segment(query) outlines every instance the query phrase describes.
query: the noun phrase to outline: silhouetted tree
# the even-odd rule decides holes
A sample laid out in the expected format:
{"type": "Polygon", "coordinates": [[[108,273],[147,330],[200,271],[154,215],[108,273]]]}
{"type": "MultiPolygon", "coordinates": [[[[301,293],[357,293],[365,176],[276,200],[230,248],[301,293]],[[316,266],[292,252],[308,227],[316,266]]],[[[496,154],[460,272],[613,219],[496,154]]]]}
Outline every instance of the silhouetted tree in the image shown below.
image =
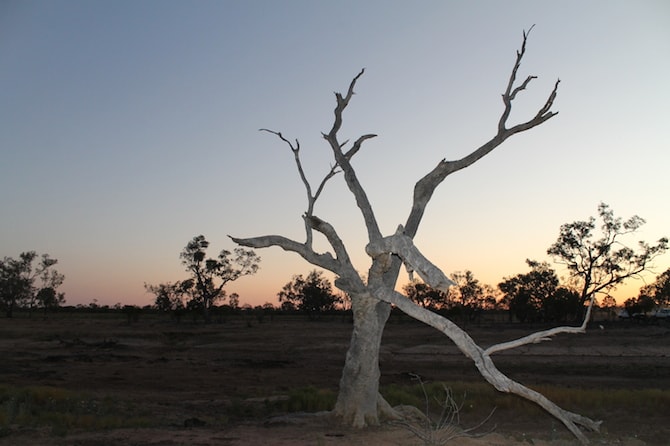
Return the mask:
{"type": "MultiPolygon", "coordinates": [[[[513,101],[527,89],[534,76],[527,76],[523,81],[517,82],[517,74],[526,51],[527,33],[523,33],[523,42],[502,95],[503,109],[493,137],[463,158],[451,161],[440,159],[435,167],[416,183],[410,212],[404,224],[398,225],[395,234],[383,235],[372,205],[352,163],[354,157],[374,134],[364,134],[349,144],[340,137],[344,113],[354,95],[354,88],[363,74],[363,70],[352,80],[346,93],[335,93],[336,103],[332,128],[323,135],[334,156],[331,168],[314,189],[307,178],[300,155],[301,146],[298,140],[291,141],[277,131],[262,129],[277,136],[292,152],[307,198],[307,208],[303,215],[305,241],[298,241],[279,235],[270,235],[248,238],[232,238],[239,245],[256,248],[276,246],[298,254],[313,265],[333,272],[337,278],[334,284],[352,298],[353,329],[333,413],[345,424],[357,427],[379,424],[380,416],[398,418],[398,414],[379,393],[379,352],[383,331],[393,305],[401,311],[432,326],[445,334],[474,362],[482,375],[498,390],[517,394],[535,402],[564,423],[569,430],[583,442],[588,441],[577,425],[597,430],[599,423],[563,410],[541,395],[508,378],[496,368],[490,355],[494,352],[537,341],[547,336],[546,332],[484,349],[478,346],[471,337],[451,321],[422,307],[395,290],[401,266],[405,265],[408,271],[415,272],[431,287],[447,292],[453,282],[423,255],[413,242],[428,204],[436,189],[446,177],[473,164],[514,135],[542,124],[557,114],[551,110],[557,93],[558,80],[543,104],[531,119],[517,124],[509,124],[513,101]],[[365,278],[361,277],[352,262],[347,248],[333,225],[315,214],[315,205],[328,181],[340,172],[361,214],[368,238],[364,249],[372,262],[365,278]],[[331,247],[330,252],[313,248],[314,232],[323,235],[331,247]]],[[[392,181],[395,177],[393,169],[385,169],[389,173],[383,181],[392,181]]],[[[561,327],[561,331],[572,331],[571,327],[561,327]]],[[[379,159],[390,159],[384,153],[379,159]]]]}
{"type": "Polygon", "coordinates": [[[56,259],[51,259],[48,254],[44,254],[36,271],[40,284],[35,295],[36,304],[43,309],[45,317],[48,310],[52,310],[62,305],[65,301],[65,294],[56,290],[64,283],[65,276],[53,268],[58,262],[56,259]]]}
{"type": "Polygon", "coordinates": [[[294,276],[290,282],[286,284],[278,294],[279,303],[290,302],[293,307],[307,314],[310,319],[318,319],[322,313],[334,310],[336,306],[340,301],[340,297],[332,293],[332,286],[329,280],[324,277],[322,271],[313,270],[305,277],[301,275],[294,276]]]}
{"type": "Polygon", "coordinates": [[[45,309],[54,307],[65,301],[64,294],[58,293],[57,288],[64,282],[64,276],[53,269],[58,260],[50,258],[49,254],[43,254],[36,265],[32,265],[39,257],[35,251],[22,252],[17,260],[6,256],[0,263],[0,303],[3,307],[7,317],[11,318],[16,307],[27,306],[31,309],[39,303],[45,309]],[[43,282],[41,287],[35,287],[35,281],[39,278],[43,282]]]}
{"type": "Polygon", "coordinates": [[[652,298],[657,306],[662,307],[670,306],[670,268],[656,278],[655,282],[642,288],[641,293],[652,298]]]}
{"type": "Polygon", "coordinates": [[[192,282],[185,282],[178,281],[174,283],[169,282],[156,285],[144,284],[146,291],[155,295],[154,305],[159,311],[171,314],[179,323],[182,316],[186,310],[186,306],[184,302],[184,296],[192,286],[192,282]]]}
{"type": "Polygon", "coordinates": [[[617,306],[617,302],[615,298],[614,297],[610,295],[606,295],[602,300],[600,304],[601,308],[613,309],[617,306]]]}
{"type": "Polygon", "coordinates": [[[226,296],[223,290],[225,285],[243,276],[256,274],[260,257],[252,250],[245,250],[241,248],[234,248],[234,254],[224,249],[219,254],[217,258],[206,258],[206,253],[209,243],[202,234],[193,238],[185,247],[180,254],[184,267],[191,275],[190,279],[192,287],[182,284],[191,294],[191,299],[187,304],[187,308],[200,309],[206,322],[210,321],[210,309],[215,302],[226,296]]]}
{"type": "Polygon", "coordinates": [[[240,305],[239,296],[237,293],[233,293],[229,296],[228,301],[230,306],[232,310],[237,311],[238,310],[240,305]]]}
{"type": "Polygon", "coordinates": [[[644,318],[648,312],[652,311],[656,305],[655,301],[652,297],[643,293],[638,296],[627,299],[624,303],[624,307],[628,314],[629,318],[644,318]]]}
{"type": "Polygon", "coordinates": [[[482,285],[483,291],[483,297],[481,301],[482,308],[485,310],[496,310],[501,308],[500,295],[499,289],[487,284],[482,285]]]}
{"type": "Polygon", "coordinates": [[[542,304],[542,319],[547,322],[565,322],[573,320],[580,314],[582,305],[580,301],[580,296],[578,292],[570,288],[563,286],[558,286],[552,294],[546,297],[542,304]]]}
{"type": "Polygon", "coordinates": [[[639,240],[637,250],[627,246],[621,241],[622,237],[635,233],[646,222],[636,215],[624,221],[620,218],[615,218],[608,205],[600,203],[598,207],[598,213],[601,220],[600,233],[596,233],[596,219],[592,217],[585,221],[578,221],[562,225],[558,239],[547,251],[557,262],[565,265],[572,277],[580,282],[580,317],[587,301],[594,302],[597,293],[609,291],[629,278],[638,276],[649,268],[653,259],[668,250],[668,239],[664,237],[658,240],[654,246],[639,240]]]}
{"type": "Polygon", "coordinates": [[[436,310],[445,308],[448,304],[448,298],[449,294],[437,289],[431,287],[425,283],[414,279],[403,287],[403,291],[407,296],[408,298],[427,309],[436,310]]]}
{"type": "Polygon", "coordinates": [[[472,321],[483,311],[487,304],[484,285],[477,280],[469,269],[464,272],[459,271],[452,273],[451,278],[455,283],[454,290],[450,289],[451,301],[452,306],[458,311],[466,321],[472,321]]]}
{"type": "Polygon", "coordinates": [[[529,260],[525,260],[531,269],[530,273],[522,274],[518,274],[513,277],[507,278],[502,282],[498,286],[503,293],[509,309],[510,315],[514,315],[520,322],[532,322],[541,319],[544,302],[553,296],[559,284],[559,280],[554,270],[545,262],[540,262],[529,260]]]}
{"type": "Polygon", "coordinates": [[[36,295],[36,299],[40,307],[42,307],[45,317],[49,310],[54,310],[60,306],[65,302],[65,297],[64,293],[57,292],[55,288],[49,286],[39,289],[36,295]]]}

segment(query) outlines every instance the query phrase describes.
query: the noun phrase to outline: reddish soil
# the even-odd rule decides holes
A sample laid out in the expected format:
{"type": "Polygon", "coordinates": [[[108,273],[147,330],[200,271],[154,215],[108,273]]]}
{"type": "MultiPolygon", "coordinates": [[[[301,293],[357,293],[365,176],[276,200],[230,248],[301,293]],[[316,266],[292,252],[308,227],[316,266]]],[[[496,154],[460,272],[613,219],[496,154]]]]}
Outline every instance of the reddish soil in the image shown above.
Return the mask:
{"type": "MultiPolygon", "coordinates": [[[[234,445],[406,445],[423,444],[406,429],[392,424],[364,430],[350,430],[332,423],[328,418],[311,416],[280,418],[226,415],[235,401],[261,401],[275,397],[281,398],[291,390],[308,386],[336,391],[352,326],[340,317],[313,323],[298,317],[278,316],[263,323],[241,318],[210,325],[171,322],[152,315],[130,325],[120,314],[92,315],[57,314],[46,319],[22,317],[0,320],[0,383],[16,386],[45,385],[128,401],[157,421],[151,428],[87,431],[75,430],[58,437],[45,429],[11,427],[9,433],[0,439],[0,445],[234,445]]],[[[665,398],[649,410],[632,412],[624,404],[597,407],[582,415],[604,420],[602,433],[588,433],[593,444],[646,445],[670,445],[670,419],[667,404],[670,387],[670,324],[638,325],[627,322],[605,322],[583,335],[560,335],[552,341],[502,353],[493,357],[501,370],[526,385],[609,390],[658,388],[665,398]]],[[[483,382],[473,365],[440,333],[413,321],[393,316],[385,332],[381,358],[382,386],[412,384],[410,374],[418,374],[425,382],[442,381],[483,382]]],[[[469,445],[570,445],[577,444],[561,424],[541,412],[500,407],[490,421],[496,432],[477,439],[460,439],[448,444],[469,445]]],[[[539,328],[501,325],[467,327],[474,339],[483,346],[519,337],[539,328]]],[[[463,425],[473,425],[492,408],[463,415],[463,425]]]]}

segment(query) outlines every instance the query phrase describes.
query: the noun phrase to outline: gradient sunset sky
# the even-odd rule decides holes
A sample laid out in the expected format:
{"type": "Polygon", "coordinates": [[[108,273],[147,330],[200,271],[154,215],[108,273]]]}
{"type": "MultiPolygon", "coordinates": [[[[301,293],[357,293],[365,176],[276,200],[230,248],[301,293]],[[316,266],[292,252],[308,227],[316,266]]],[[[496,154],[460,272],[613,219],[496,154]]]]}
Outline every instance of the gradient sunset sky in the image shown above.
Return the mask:
{"type": "MultiPolygon", "coordinates": [[[[353,76],[366,67],[345,117],[341,140],[376,133],[353,160],[385,232],[390,235],[408,216],[414,183],[443,158],[458,159],[494,136],[502,107],[501,98],[524,30],[534,25],[519,76],[538,75],[515,103],[511,123],[530,119],[544,102],[557,78],[562,80],[554,107],[560,114],[538,128],[512,138],[480,162],[446,179],[433,198],[415,242],[447,274],[468,269],[481,281],[495,286],[505,277],[529,271],[524,259],[548,260],[546,250],[556,239],[561,224],[596,216],[598,202],[607,202],[621,218],[637,214],[648,220],[637,238],[652,242],[670,233],[670,175],[670,4],[666,1],[285,1],[55,1],[4,0],[0,8],[0,256],[15,256],[32,249],[58,258],[68,304],[151,304],[142,284],[180,280],[187,277],[177,255],[193,235],[206,235],[213,257],[221,248],[235,248],[226,235],[241,237],[276,234],[303,240],[302,212],[306,209],[305,193],[288,148],[262,127],[299,139],[309,179],[316,185],[329,169],[333,159],[321,133],[332,127],[333,91],[345,92],[353,76]]],[[[306,274],[313,267],[294,254],[274,248],[258,251],[263,260],[257,276],[243,278],[226,289],[240,294],[242,303],[276,302],[276,294],[293,274],[306,274]]],[[[330,182],[315,211],[337,228],[361,272],[367,271],[364,226],[341,176],[330,182]]],[[[618,303],[637,294],[640,280],[616,293],[618,303]]],[[[656,261],[657,274],[670,267],[670,254],[656,261]]]]}

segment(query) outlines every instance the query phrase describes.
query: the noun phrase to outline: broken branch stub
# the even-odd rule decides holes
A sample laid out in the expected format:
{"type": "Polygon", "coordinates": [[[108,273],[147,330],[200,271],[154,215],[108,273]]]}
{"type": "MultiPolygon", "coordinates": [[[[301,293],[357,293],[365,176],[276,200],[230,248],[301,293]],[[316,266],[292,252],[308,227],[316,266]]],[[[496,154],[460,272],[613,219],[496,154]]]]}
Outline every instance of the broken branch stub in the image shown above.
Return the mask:
{"type": "Polygon", "coordinates": [[[401,258],[409,271],[416,272],[422,280],[433,288],[446,292],[455,283],[448,278],[441,270],[426,258],[414,244],[412,239],[404,234],[404,230],[401,224],[395,234],[370,243],[366,247],[366,252],[373,258],[386,254],[394,254],[401,258]]]}

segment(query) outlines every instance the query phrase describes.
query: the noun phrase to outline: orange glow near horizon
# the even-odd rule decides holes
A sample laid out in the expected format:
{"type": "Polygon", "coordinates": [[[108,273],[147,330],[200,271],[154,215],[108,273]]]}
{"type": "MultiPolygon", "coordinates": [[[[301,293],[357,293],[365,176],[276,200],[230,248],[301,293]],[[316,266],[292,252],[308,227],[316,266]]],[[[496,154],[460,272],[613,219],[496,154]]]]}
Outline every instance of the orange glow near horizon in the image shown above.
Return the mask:
{"type": "MultiPolygon", "coordinates": [[[[110,283],[103,284],[91,282],[75,287],[66,281],[60,289],[66,293],[66,305],[88,305],[95,301],[99,305],[107,305],[112,306],[116,304],[145,306],[153,304],[154,296],[144,291],[143,282],[138,280],[130,286],[118,287],[110,283]]],[[[259,277],[244,277],[226,287],[227,296],[236,292],[240,297],[240,305],[248,304],[254,306],[269,303],[278,306],[277,294],[285,284],[292,279],[293,273],[283,276],[259,273],[259,277]]],[[[624,301],[632,297],[637,297],[641,287],[654,282],[656,274],[648,274],[644,281],[631,278],[610,293],[615,299],[618,306],[622,306],[624,301]]],[[[497,279],[495,274],[480,274],[474,272],[475,278],[482,283],[497,288],[497,284],[504,280],[503,276],[497,279]],[[493,281],[486,280],[492,277],[493,281]]],[[[396,289],[400,291],[409,281],[404,269],[400,274],[396,289]]],[[[309,264],[304,270],[294,273],[306,275],[313,267],[309,264]]],[[[326,272],[326,277],[333,282],[333,275],[326,272]]],[[[165,282],[183,279],[181,275],[178,279],[161,281],[165,282]]],[[[604,295],[600,294],[597,299],[601,301],[604,295]]],[[[526,273],[527,269],[513,274],[526,273]]]]}
{"type": "MultiPolygon", "coordinates": [[[[366,255],[367,229],[343,175],[327,176],[337,161],[321,132],[333,126],[334,90],[343,94],[362,67],[367,67],[345,112],[338,135],[346,151],[363,135],[379,135],[366,141],[350,159],[384,235],[392,235],[410,214],[415,184],[443,160],[461,160],[495,137],[504,107],[501,98],[526,28],[536,22],[516,80],[533,79],[518,91],[508,122],[511,128],[536,116],[561,78],[551,110],[560,113],[539,126],[509,138],[475,164],[448,176],[432,196],[414,241],[418,249],[447,275],[469,269],[480,282],[494,287],[505,278],[529,271],[524,259],[543,261],[562,224],[596,217],[598,203],[605,201],[620,218],[638,215],[647,221],[637,239],[653,243],[670,229],[670,209],[665,203],[670,142],[667,74],[670,70],[670,11],[663,2],[568,2],[559,9],[547,2],[422,2],[353,2],[346,20],[328,29],[321,24],[342,13],[339,2],[262,2],[263,15],[257,2],[201,2],[196,9],[188,2],[85,2],[12,2],[9,8],[0,7],[0,43],[2,95],[0,143],[1,259],[31,250],[57,258],[67,305],[152,304],[153,298],[143,287],[187,278],[178,255],[189,240],[201,233],[210,243],[209,257],[234,246],[227,233],[241,238],[277,234],[299,242],[305,241],[303,214],[307,207],[305,179],[319,196],[313,213],[336,229],[356,269],[365,275],[370,261],[366,255]],[[258,128],[281,132],[288,141],[299,141],[304,178],[297,170],[294,154],[284,141],[258,128]]],[[[270,247],[257,252],[262,258],[259,274],[228,284],[227,293],[239,293],[241,304],[277,303],[277,292],[296,274],[306,274],[314,267],[295,254],[270,247]]],[[[618,303],[635,296],[643,281],[629,280],[613,293],[618,303]]],[[[670,254],[665,254],[645,278],[648,283],[670,266],[670,254]]],[[[326,238],[315,233],[314,248],[319,253],[331,250],[326,238]]],[[[399,287],[408,279],[403,269],[399,287]]]]}

